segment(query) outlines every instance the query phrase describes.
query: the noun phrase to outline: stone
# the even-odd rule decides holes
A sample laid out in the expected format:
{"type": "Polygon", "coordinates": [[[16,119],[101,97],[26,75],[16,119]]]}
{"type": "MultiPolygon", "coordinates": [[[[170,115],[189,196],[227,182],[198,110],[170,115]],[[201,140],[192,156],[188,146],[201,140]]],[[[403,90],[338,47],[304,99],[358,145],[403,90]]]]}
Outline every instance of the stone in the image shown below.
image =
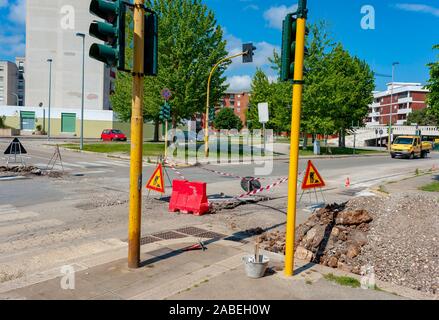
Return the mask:
{"type": "Polygon", "coordinates": [[[349,240],[356,243],[361,247],[367,244],[368,241],[366,233],[359,230],[353,230],[348,236],[348,240],[349,240]]]}
{"type": "Polygon", "coordinates": [[[313,253],[303,247],[299,246],[298,248],[297,246],[295,253],[295,257],[301,260],[308,262],[312,261],[313,257],[313,253]]]}
{"type": "Polygon", "coordinates": [[[339,261],[337,265],[337,268],[343,271],[351,273],[353,268],[347,264],[339,261]]]}
{"type": "Polygon", "coordinates": [[[328,261],[328,266],[333,268],[337,268],[338,264],[338,259],[334,256],[333,256],[329,258],[328,261]]]}
{"type": "Polygon", "coordinates": [[[359,255],[360,251],[360,248],[358,244],[350,244],[347,250],[346,256],[351,259],[354,258],[359,255]]]}
{"type": "Polygon", "coordinates": [[[331,232],[331,236],[338,237],[338,236],[340,233],[340,229],[336,227],[334,227],[331,232]]]}
{"type": "Polygon", "coordinates": [[[373,219],[367,211],[363,210],[357,210],[355,211],[345,211],[341,212],[337,215],[336,222],[337,225],[360,225],[364,223],[368,223],[372,221],[373,219]]]}

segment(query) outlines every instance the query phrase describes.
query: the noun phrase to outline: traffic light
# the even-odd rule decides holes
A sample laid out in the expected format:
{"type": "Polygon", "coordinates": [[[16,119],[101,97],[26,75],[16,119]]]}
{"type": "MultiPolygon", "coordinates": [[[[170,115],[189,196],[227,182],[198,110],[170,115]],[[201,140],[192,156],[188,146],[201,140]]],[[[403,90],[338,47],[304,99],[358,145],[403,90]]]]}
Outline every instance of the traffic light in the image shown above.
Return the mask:
{"type": "Polygon", "coordinates": [[[167,103],[165,103],[162,107],[159,113],[159,116],[160,120],[165,121],[170,121],[172,119],[171,116],[171,106],[167,103]]]}
{"type": "Polygon", "coordinates": [[[257,48],[252,44],[254,43],[250,43],[246,44],[243,44],[243,51],[241,52],[245,52],[247,53],[243,55],[243,63],[252,63],[253,61],[254,52],[257,48]]]}
{"type": "MultiPolygon", "coordinates": [[[[297,26],[297,20],[294,16],[294,14],[288,14],[283,22],[282,46],[281,61],[281,80],[284,81],[294,80],[294,72],[295,60],[296,48],[297,26]]],[[[305,56],[309,55],[308,54],[308,50],[305,46],[304,51],[305,56]]],[[[309,35],[309,30],[310,29],[306,28],[305,35],[309,35]]],[[[308,73],[307,72],[306,68],[304,68],[304,74],[308,73]]]]}
{"type": "Polygon", "coordinates": [[[105,22],[95,21],[90,25],[89,35],[105,42],[105,44],[93,44],[90,48],[89,56],[92,58],[105,63],[108,67],[116,67],[120,70],[125,70],[125,28],[126,8],[125,3],[121,0],[92,0],[90,4],[90,13],[105,20],[105,22]]]}
{"type": "Polygon", "coordinates": [[[147,13],[145,16],[145,38],[144,61],[144,74],[148,76],[157,76],[158,70],[158,17],[156,13],[147,13]]]}
{"type": "Polygon", "coordinates": [[[294,78],[295,51],[296,47],[297,20],[292,14],[288,14],[283,22],[282,46],[281,61],[281,80],[284,81],[293,80],[294,78]]]}
{"type": "Polygon", "coordinates": [[[209,122],[213,122],[215,120],[216,114],[215,109],[214,107],[210,107],[209,110],[209,122]]]}

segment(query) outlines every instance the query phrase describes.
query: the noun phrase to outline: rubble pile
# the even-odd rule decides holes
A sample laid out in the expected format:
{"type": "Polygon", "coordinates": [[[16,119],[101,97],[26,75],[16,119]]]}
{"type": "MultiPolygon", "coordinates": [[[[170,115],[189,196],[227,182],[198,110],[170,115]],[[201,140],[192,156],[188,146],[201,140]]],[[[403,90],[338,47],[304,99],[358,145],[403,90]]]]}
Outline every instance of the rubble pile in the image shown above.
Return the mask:
{"type": "Polygon", "coordinates": [[[52,170],[46,171],[36,167],[32,166],[0,166],[0,176],[11,175],[17,175],[26,176],[30,175],[39,176],[47,176],[53,178],[59,178],[63,176],[63,173],[59,171],[52,170]]]}
{"type": "MultiPolygon", "coordinates": [[[[296,229],[295,256],[299,259],[328,266],[334,268],[339,268],[345,271],[360,274],[361,270],[361,265],[356,259],[361,252],[362,248],[368,243],[367,234],[370,228],[369,224],[373,219],[369,212],[362,210],[345,210],[345,204],[342,205],[334,204],[321,209],[309,217],[307,221],[296,229]]],[[[285,233],[277,231],[270,233],[266,233],[259,237],[259,241],[264,249],[274,252],[285,254],[285,233]]]]}

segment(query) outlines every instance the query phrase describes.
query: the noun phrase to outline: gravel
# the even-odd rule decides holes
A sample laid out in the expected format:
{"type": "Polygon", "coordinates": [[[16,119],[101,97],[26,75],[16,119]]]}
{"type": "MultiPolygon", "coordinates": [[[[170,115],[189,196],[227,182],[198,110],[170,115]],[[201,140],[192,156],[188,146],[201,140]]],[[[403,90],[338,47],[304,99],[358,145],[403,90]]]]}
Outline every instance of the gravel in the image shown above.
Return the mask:
{"type": "Polygon", "coordinates": [[[429,293],[438,294],[439,282],[439,259],[438,255],[439,243],[439,200],[434,196],[419,194],[410,194],[398,193],[385,199],[377,197],[358,198],[348,202],[348,208],[355,209],[366,209],[373,215],[374,219],[370,226],[368,234],[368,242],[363,248],[358,258],[362,265],[373,265],[377,279],[429,293]]]}

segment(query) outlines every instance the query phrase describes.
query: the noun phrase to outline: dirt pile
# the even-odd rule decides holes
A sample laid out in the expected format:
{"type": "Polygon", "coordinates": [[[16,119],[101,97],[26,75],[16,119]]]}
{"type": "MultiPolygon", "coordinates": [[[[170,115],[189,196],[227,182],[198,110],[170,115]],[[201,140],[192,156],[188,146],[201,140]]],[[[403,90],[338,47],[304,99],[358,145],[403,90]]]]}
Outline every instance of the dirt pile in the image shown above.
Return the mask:
{"type": "MultiPolygon", "coordinates": [[[[362,247],[368,243],[367,234],[370,222],[374,219],[366,210],[345,210],[345,205],[334,204],[321,209],[309,217],[307,221],[296,229],[296,241],[295,245],[296,251],[295,256],[299,259],[324,265],[335,268],[339,268],[346,271],[360,274],[361,266],[356,257],[360,254],[362,247]]],[[[285,234],[278,231],[277,232],[266,234],[261,236],[259,241],[263,243],[266,250],[281,253],[285,253],[285,234]]]]}
{"type": "Polygon", "coordinates": [[[47,176],[53,178],[59,178],[63,176],[64,175],[62,172],[53,170],[48,171],[42,170],[39,168],[32,166],[0,166],[0,176],[12,175],[31,176],[29,175],[38,176],[47,176]]]}

